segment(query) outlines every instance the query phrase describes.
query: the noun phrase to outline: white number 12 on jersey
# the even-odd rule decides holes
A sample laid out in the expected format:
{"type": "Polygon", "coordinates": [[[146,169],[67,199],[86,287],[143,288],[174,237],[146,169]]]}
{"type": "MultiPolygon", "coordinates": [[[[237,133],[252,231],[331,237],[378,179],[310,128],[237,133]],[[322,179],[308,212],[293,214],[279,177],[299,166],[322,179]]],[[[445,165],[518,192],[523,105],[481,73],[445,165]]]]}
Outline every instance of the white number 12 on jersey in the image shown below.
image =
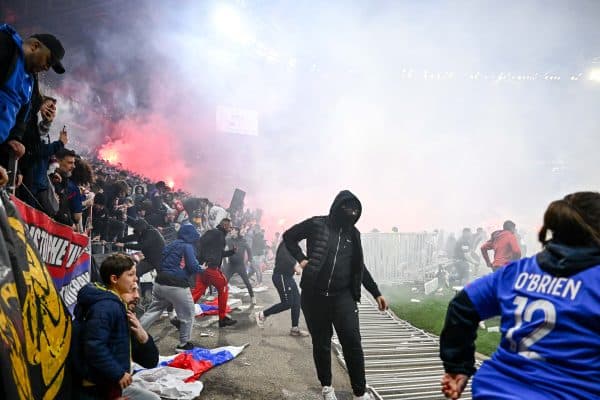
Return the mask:
{"type": "Polygon", "coordinates": [[[532,359],[544,360],[537,352],[529,350],[532,345],[550,333],[554,327],[556,322],[556,311],[554,305],[549,301],[539,299],[527,304],[529,299],[521,296],[516,296],[513,302],[517,307],[515,311],[515,325],[507,331],[506,338],[510,343],[510,347],[511,351],[515,352],[524,357],[532,359]],[[542,311],[544,315],[544,321],[530,333],[524,337],[518,342],[514,340],[513,336],[515,332],[522,327],[523,321],[527,322],[531,322],[535,311],[542,311]]]}

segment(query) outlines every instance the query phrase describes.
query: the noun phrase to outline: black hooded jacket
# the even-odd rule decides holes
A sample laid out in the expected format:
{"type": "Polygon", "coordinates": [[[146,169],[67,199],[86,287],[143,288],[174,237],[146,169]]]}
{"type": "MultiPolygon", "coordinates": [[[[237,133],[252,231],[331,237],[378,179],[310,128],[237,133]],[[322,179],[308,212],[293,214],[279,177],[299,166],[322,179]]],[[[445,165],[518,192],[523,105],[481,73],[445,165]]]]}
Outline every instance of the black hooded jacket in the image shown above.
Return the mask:
{"type": "Polygon", "coordinates": [[[143,219],[138,219],[134,224],[134,234],[124,238],[125,248],[128,249],[141,251],[147,261],[155,267],[159,267],[161,263],[162,255],[165,245],[165,241],[161,233],[157,229],[150,225],[143,219]],[[127,243],[135,240],[138,243],[127,243]]]}
{"type": "Polygon", "coordinates": [[[364,264],[363,252],[359,232],[354,225],[359,218],[362,211],[362,207],[357,197],[349,191],[345,190],[337,195],[332,205],[328,216],[316,216],[308,219],[292,227],[283,234],[283,240],[288,251],[299,262],[308,259],[308,264],[304,269],[300,284],[303,290],[309,291],[313,290],[322,291],[324,278],[335,280],[339,277],[333,269],[328,273],[323,275],[322,270],[334,265],[335,258],[333,257],[340,241],[340,234],[348,236],[352,244],[349,275],[351,292],[355,301],[360,301],[361,293],[361,283],[377,299],[381,294],[375,282],[364,264]],[[351,200],[359,205],[359,215],[350,223],[344,223],[341,207],[343,203],[351,200]],[[307,255],[304,255],[298,243],[305,238],[307,242],[307,255]]]}

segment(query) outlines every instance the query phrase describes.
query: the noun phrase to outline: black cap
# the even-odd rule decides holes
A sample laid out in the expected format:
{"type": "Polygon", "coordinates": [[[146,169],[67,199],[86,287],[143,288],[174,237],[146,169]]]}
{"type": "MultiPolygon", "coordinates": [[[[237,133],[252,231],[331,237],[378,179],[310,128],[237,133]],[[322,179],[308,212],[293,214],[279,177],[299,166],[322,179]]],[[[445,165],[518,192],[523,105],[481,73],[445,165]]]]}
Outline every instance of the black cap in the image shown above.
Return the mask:
{"type": "Polygon", "coordinates": [[[35,34],[30,37],[35,38],[45,45],[51,52],[51,56],[52,68],[56,73],[61,74],[65,73],[65,69],[61,62],[61,61],[64,56],[65,52],[64,48],[61,43],[54,35],[48,34],[35,34]]]}

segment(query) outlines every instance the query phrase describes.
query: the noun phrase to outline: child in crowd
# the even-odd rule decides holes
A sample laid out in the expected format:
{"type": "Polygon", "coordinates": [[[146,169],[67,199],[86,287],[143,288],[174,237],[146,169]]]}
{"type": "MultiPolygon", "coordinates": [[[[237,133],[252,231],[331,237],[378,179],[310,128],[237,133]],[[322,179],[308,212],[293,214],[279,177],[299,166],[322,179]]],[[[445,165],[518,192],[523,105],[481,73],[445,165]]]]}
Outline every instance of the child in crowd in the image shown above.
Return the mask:
{"type": "Polygon", "coordinates": [[[88,284],[79,291],[75,315],[71,353],[75,371],[78,375],[76,382],[77,399],[94,400],[116,399],[124,395],[130,400],[160,400],[159,396],[145,389],[128,387],[132,384],[131,363],[132,359],[141,365],[148,368],[155,367],[158,362],[158,351],[151,336],[147,334],[129,307],[139,299],[135,262],[128,256],[121,253],[110,255],[101,265],[100,272],[102,284],[88,284]]]}

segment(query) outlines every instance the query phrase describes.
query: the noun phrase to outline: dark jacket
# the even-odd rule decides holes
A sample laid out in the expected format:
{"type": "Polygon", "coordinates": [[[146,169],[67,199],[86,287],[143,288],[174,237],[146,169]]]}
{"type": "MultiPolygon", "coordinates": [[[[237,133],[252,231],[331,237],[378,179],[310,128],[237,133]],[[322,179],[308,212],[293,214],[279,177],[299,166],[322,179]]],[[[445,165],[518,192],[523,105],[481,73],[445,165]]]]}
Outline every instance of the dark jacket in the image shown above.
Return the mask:
{"type": "MultiPolygon", "coordinates": [[[[351,200],[358,202],[358,198],[349,191],[342,191],[336,197],[332,205],[328,216],[318,216],[310,218],[292,227],[283,234],[283,240],[288,251],[299,262],[308,259],[308,264],[303,270],[300,286],[305,290],[314,290],[321,270],[327,260],[330,248],[336,242],[331,240],[338,230],[338,217],[343,202],[351,200]],[[306,238],[307,248],[307,255],[304,255],[298,243],[306,238]]],[[[361,292],[361,282],[374,297],[379,297],[381,294],[375,282],[364,264],[363,252],[360,237],[360,233],[353,225],[347,228],[352,238],[353,251],[351,264],[351,291],[354,299],[360,302],[361,292]]]]}
{"type": "MultiPolygon", "coordinates": [[[[23,176],[23,184],[26,185],[30,192],[35,195],[44,190],[49,189],[49,181],[47,175],[49,165],[50,157],[59,151],[64,148],[64,144],[59,140],[51,142],[49,132],[52,123],[44,121],[39,122],[38,117],[38,113],[42,104],[42,98],[39,92],[39,87],[37,76],[33,75],[34,79],[34,85],[33,94],[31,98],[29,114],[25,127],[21,141],[25,147],[26,151],[23,157],[19,161],[19,167],[23,176]]],[[[11,132],[9,139],[15,136],[15,131],[19,129],[19,126],[15,126],[11,132]]]]}
{"type": "Polygon", "coordinates": [[[229,256],[229,262],[230,266],[235,267],[244,266],[245,262],[244,255],[248,255],[246,260],[252,260],[252,254],[250,249],[246,241],[243,237],[238,236],[237,238],[227,240],[227,243],[230,248],[235,248],[237,249],[236,253],[229,256]]]}
{"type": "Polygon", "coordinates": [[[256,256],[260,256],[264,255],[266,248],[266,242],[263,234],[260,230],[253,235],[252,242],[252,253],[256,256]]]}
{"type": "Polygon", "coordinates": [[[294,268],[296,266],[297,262],[295,258],[293,258],[287,249],[285,243],[281,242],[278,247],[276,253],[275,262],[275,266],[273,271],[274,275],[275,273],[287,276],[291,276],[295,273],[294,268]]]}
{"type": "Polygon", "coordinates": [[[151,226],[143,219],[137,219],[134,224],[134,233],[124,238],[125,246],[126,249],[137,250],[142,252],[146,260],[151,264],[156,267],[160,266],[162,255],[165,245],[165,241],[161,233],[155,228],[151,226]],[[135,241],[138,243],[127,243],[131,241],[135,241]]]}
{"type": "Polygon", "coordinates": [[[126,372],[130,372],[131,366],[131,357],[138,363],[148,368],[156,366],[158,362],[158,350],[151,337],[144,345],[131,338],[125,305],[117,294],[98,284],[88,284],[79,290],[75,312],[74,335],[71,348],[76,370],[82,378],[100,385],[108,385],[117,383],[126,372]]]}
{"type": "Polygon", "coordinates": [[[198,260],[201,264],[205,264],[210,268],[220,268],[222,263],[223,258],[232,256],[235,252],[233,249],[226,251],[224,250],[226,245],[225,232],[220,225],[219,227],[206,231],[199,240],[197,249],[198,251],[198,260]]]}
{"type": "Polygon", "coordinates": [[[183,224],[178,232],[178,239],[165,247],[163,251],[160,267],[156,280],[157,283],[170,286],[185,287],[190,287],[189,282],[190,278],[193,274],[202,272],[196,257],[194,246],[200,237],[196,229],[190,224],[183,224]]]}

